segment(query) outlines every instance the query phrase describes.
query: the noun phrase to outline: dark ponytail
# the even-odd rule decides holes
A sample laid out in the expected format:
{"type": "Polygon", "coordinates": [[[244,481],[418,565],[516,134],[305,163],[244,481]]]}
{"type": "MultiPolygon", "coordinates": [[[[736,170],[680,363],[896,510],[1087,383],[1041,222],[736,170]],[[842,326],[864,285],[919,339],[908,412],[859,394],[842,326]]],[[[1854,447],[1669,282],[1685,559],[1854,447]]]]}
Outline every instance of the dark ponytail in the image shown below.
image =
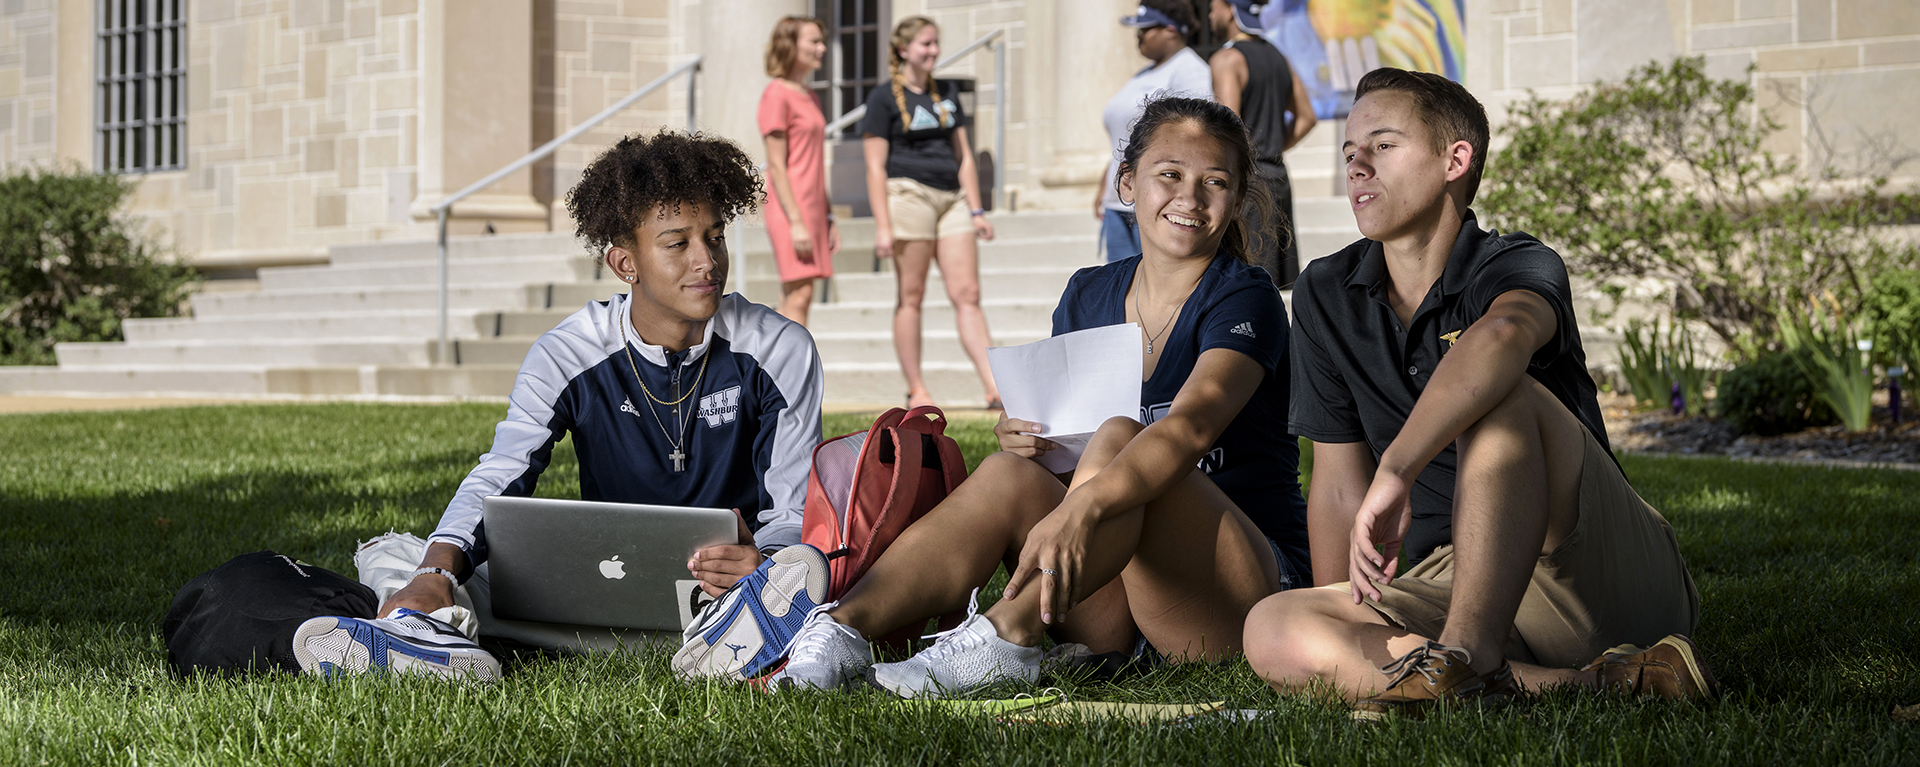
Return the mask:
{"type": "Polygon", "coordinates": [[[1132,127],[1119,164],[1119,177],[1134,174],[1146,148],[1164,127],[1191,121],[1229,150],[1235,184],[1234,199],[1241,202],[1241,207],[1229,224],[1220,246],[1242,263],[1257,265],[1255,254],[1262,252],[1271,234],[1255,230],[1246,214],[1251,210],[1259,214],[1253,221],[1273,220],[1274,205],[1264,183],[1254,183],[1258,172],[1246,127],[1237,115],[1226,107],[1210,100],[1179,97],[1162,97],[1150,101],[1132,127]]]}

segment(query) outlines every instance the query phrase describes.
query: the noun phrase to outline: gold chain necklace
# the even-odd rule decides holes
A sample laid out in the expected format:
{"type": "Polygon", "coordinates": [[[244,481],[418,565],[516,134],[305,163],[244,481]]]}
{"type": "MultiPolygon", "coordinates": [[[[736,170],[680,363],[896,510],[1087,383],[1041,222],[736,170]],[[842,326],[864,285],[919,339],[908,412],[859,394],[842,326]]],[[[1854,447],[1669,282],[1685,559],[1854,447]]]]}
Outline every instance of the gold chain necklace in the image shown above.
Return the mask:
{"type": "MultiPolygon", "coordinates": [[[[684,463],[688,455],[685,450],[687,442],[686,433],[693,414],[693,408],[688,408],[686,414],[679,419],[679,439],[665,427],[664,423],[659,417],[654,405],[649,404],[649,413],[674,449],[667,457],[674,462],[674,472],[684,471],[684,463]]],[[[620,327],[623,343],[623,349],[632,371],[648,399],[653,403],[676,407],[696,393],[711,355],[703,355],[701,369],[688,392],[672,403],[655,398],[647,388],[632,357],[630,343],[625,332],[625,324],[622,320],[620,327]]]]}

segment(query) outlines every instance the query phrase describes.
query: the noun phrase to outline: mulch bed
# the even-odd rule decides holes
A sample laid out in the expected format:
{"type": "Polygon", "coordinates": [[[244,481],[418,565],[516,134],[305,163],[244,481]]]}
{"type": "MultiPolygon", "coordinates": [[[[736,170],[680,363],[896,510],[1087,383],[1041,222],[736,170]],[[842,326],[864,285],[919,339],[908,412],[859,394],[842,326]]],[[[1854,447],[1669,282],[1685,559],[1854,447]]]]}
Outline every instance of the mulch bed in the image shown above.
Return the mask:
{"type": "Polygon", "coordinates": [[[1866,432],[1850,433],[1841,426],[1819,427],[1792,434],[1764,437],[1740,434],[1728,423],[1715,418],[1679,416],[1659,411],[1634,411],[1629,396],[1601,395],[1601,404],[1612,447],[1620,451],[1666,454],[1719,455],[1748,458],[1804,460],[1818,462],[1901,464],[1920,469],[1920,413],[1902,412],[1906,422],[1896,427],[1889,423],[1884,408],[1876,408],[1874,427],[1866,432]]]}

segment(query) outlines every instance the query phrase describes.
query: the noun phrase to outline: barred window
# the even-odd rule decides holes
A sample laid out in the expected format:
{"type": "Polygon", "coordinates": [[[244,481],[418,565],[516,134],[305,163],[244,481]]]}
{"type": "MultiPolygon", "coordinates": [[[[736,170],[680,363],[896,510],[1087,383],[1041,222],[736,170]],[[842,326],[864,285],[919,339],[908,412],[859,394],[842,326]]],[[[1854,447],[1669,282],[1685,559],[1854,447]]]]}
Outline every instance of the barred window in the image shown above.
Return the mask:
{"type": "Polygon", "coordinates": [[[184,49],[185,0],[95,0],[97,21],[96,164],[102,171],[137,173],[184,168],[185,164],[185,117],[186,53],[184,49]]]}
{"type": "MultiPolygon", "coordinates": [[[[820,94],[830,122],[846,112],[863,104],[873,88],[888,81],[888,41],[890,33],[886,18],[891,5],[872,0],[814,0],[813,13],[828,24],[829,53],[809,87],[820,94]]],[[[860,139],[856,123],[845,128],[839,138],[860,139]]]]}

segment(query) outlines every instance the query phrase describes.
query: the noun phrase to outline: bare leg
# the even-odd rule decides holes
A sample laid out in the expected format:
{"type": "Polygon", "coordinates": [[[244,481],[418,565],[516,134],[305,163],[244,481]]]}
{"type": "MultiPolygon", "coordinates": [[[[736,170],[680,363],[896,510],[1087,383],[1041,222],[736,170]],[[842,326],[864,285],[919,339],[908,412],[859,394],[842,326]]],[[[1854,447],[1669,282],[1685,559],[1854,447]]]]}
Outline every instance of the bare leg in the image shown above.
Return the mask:
{"type": "Polygon", "coordinates": [[[932,404],[932,398],[925,384],[921,364],[922,340],[922,309],[929,265],[934,255],[934,241],[895,241],[894,264],[898,285],[897,303],[893,319],[893,335],[896,351],[908,389],[909,402],[913,405],[932,404]]]}
{"type": "MultiPolygon", "coordinates": [[[[1276,594],[1259,603],[1247,617],[1244,645],[1250,665],[1272,688],[1284,692],[1306,691],[1316,682],[1332,685],[1348,701],[1376,693],[1390,680],[1377,670],[1429,640],[1392,625],[1370,606],[1353,604],[1347,591],[1327,588],[1295,590],[1276,594]]],[[[1556,669],[1521,663],[1511,663],[1521,686],[1534,691],[1561,685],[1593,685],[1593,674],[1569,669],[1556,669]]]]}
{"type": "MultiPolygon", "coordinates": [[[[1163,653],[1174,660],[1222,658],[1239,651],[1245,614],[1257,601],[1278,589],[1278,565],[1260,532],[1203,473],[1194,471],[1168,492],[1145,507],[1108,517],[1094,531],[1074,597],[1082,602],[1113,579],[1122,580],[1130,614],[1142,633],[1163,653]]],[[[1016,644],[1035,645],[1041,629],[1038,588],[1029,588],[998,603],[986,613],[1002,638],[1016,644]]],[[[1088,446],[1075,475],[1076,485],[1087,481],[1145,427],[1128,419],[1115,417],[1102,426],[1088,446]]],[[[1067,624],[1099,617],[1083,615],[1084,603],[1069,614],[1067,624]]]]}
{"type": "Polygon", "coordinates": [[[881,636],[906,625],[964,607],[972,590],[985,583],[1010,552],[1017,554],[1032,526],[1057,506],[1067,490],[1055,477],[1033,461],[1003,452],[988,456],[970,478],[928,514],[907,528],[829,613],[837,621],[870,637],[881,636]]]}
{"type": "Polygon", "coordinates": [[[779,312],[784,316],[804,326],[808,321],[810,305],[814,296],[814,278],[782,282],[782,296],[779,312]]]}
{"type": "Polygon", "coordinates": [[[1484,673],[1499,667],[1502,651],[1538,557],[1551,553],[1573,529],[1577,520],[1579,479],[1584,457],[1584,435],[1577,419],[1540,384],[1526,377],[1505,400],[1459,437],[1457,444],[1459,458],[1453,519],[1454,587],[1446,625],[1437,641],[1466,648],[1472,655],[1476,672],[1484,673]]]}
{"type": "MultiPolygon", "coordinates": [[[[1496,668],[1503,658],[1504,644],[1537,558],[1557,546],[1574,527],[1584,439],[1578,421],[1540,384],[1528,379],[1457,441],[1460,458],[1454,512],[1454,579],[1448,620],[1437,642],[1467,648],[1481,673],[1496,668]]],[[[1353,604],[1347,591],[1315,588],[1276,594],[1259,604],[1247,620],[1245,642],[1250,663],[1275,689],[1301,689],[1316,680],[1332,684],[1349,699],[1376,691],[1388,681],[1375,670],[1427,640],[1391,625],[1371,607],[1353,604]]],[[[1521,685],[1534,689],[1563,684],[1592,684],[1591,674],[1513,663],[1521,685]]]]}
{"type": "Polygon", "coordinates": [[[960,341],[981,379],[986,401],[993,402],[1000,398],[992,376],[986,353],[992,341],[981,303],[980,281],[978,271],[978,246],[973,231],[961,233],[938,240],[936,256],[948,296],[954,309],[957,329],[960,341]]]}

